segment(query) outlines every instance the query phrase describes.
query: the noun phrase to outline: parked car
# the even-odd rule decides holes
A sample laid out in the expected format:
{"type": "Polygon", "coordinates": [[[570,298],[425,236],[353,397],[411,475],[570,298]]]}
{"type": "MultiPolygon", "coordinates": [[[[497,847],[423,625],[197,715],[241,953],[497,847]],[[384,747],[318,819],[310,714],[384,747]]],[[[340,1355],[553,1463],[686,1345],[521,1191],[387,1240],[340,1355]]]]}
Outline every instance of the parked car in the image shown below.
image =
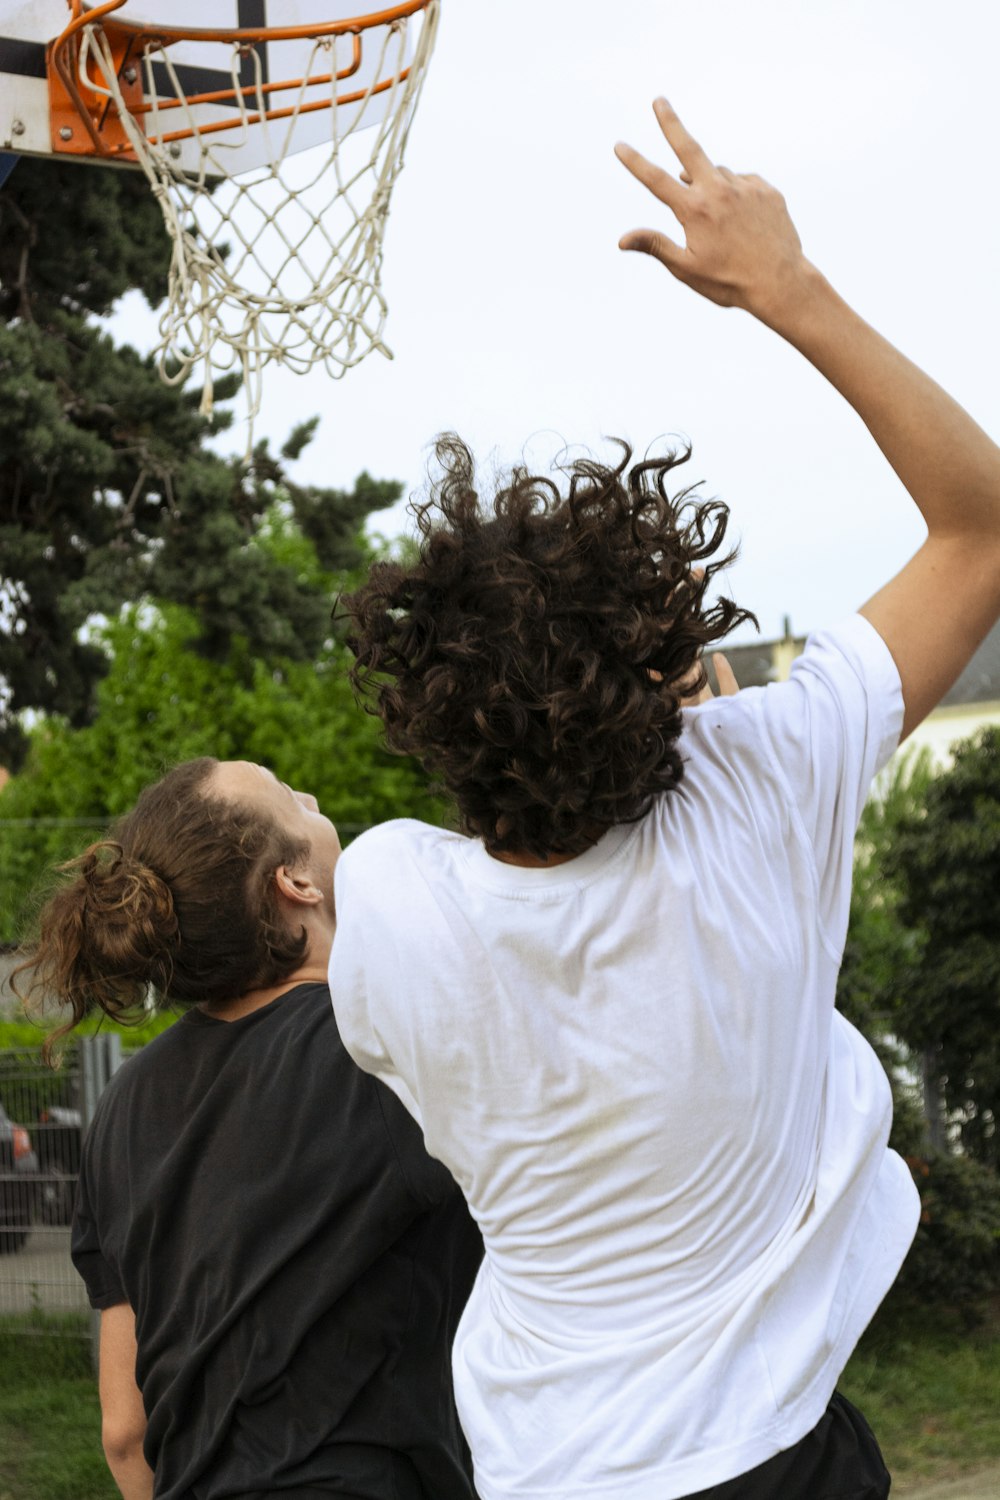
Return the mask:
{"type": "Polygon", "coordinates": [[[39,1162],[27,1129],[11,1120],[0,1103],[0,1253],[11,1253],[22,1248],[30,1231],[37,1188],[39,1162]]]}
{"type": "Polygon", "coordinates": [[[34,1133],[41,1180],[38,1195],[39,1215],[43,1223],[50,1225],[65,1225],[71,1222],[80,1167],[82,1135],[82,1114],[78,1108],[62,1105],[49,1105],[40,1111],[34,1133]]]}

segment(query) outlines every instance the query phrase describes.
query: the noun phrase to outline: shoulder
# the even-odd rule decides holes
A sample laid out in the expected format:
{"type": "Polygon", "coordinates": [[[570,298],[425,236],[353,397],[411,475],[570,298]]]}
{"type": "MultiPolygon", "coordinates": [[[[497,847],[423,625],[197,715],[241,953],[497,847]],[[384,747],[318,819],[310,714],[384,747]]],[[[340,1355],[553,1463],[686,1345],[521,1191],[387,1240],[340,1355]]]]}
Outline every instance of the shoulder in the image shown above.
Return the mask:
{"type": "Polygon", "coordinates": [[[109,1117],[129,1108],[132,1099],[146,1095],[154,1079],[177,1068],[182,1054],[193,1044],[191,1013],[185,1013],[177,1018],[171,1025],[148,1042],[129,1050],[106,1084],[99,1099],[90,1133],[94,1134],[109,1117]]]}
{"type": "Polygon", "coordinates": [[[125,1056],[110,1080],[101,1098],[132,1088],[143,1086],[151,1074],[171,1065],[174,1059],[191,1043],[191,1012],[183,1012],[167,1027],[148,1042],[129,1048],[128,1037],[124,1037],[125,1056]]]}
{"type": "Polygon", "coordinates": [[[749,816],[759,823],[769,803],[780,828],[786,827],[788,816],[804,814],[806,827],[814,833],[841,817],[846,828],[858,811],[872,779],[896,748],[902,723],[902,693],[896,665],[880,636],[863,617],[855,615],[810,636],[787,681],[749,689],[687,709],[681,747],[686,763],[681,791],[696,799],[699,792],[730,813],[742,801],[749,816]]]}
{"type": "Polygon", "coordinates": [[[718,739],[728,745],[765,746],[777,735],[790,734],[823,713],[841,718],[849,714],[859,727],[872,718],[883,721],[886,739],[897,733],[902,701],[899,674],[887,647],[872,626],[861,615],[853,615],[833,626],[811,634],[801,655],[793,662],[789,680],[742,690],[733,697],[718,698],[686,710],[684,750],[705,754],[718,739]]]}
{"type": "Polygon", "coordinates": [[[769,687],[762,695],[762,716],[770,748],[775,757],[792,765],[798,752],[804,771],[810,774],[817,764],[845,777],[850,788],[856,782],[866,786],[898,746],[903,720],[903,698],[899,674],[890,652],[876,630],[860,615],[852,615],[835,626],[811,635],[803,654],[794,662],[788,682],[769,687]]]}
{"type": "Polygon", "coordinates": [[[901,693],[899,673],[887,646],[873,626],[861,614],[853,614],[831,627],[816,632],[809,637],[802,655],[793,663],[790,681],[804,685],[810,679],[819,679],[850,692],[859,686],[867,692],[891,697],[901,693]]]}
{"type": "Polygon", "coordinates": [[[469,842],[463,836],[413,819],[399,819],[380,824],[364,832],[345,849],[337,863],[335,879],[353,878],[362,873],[384,872],[389,878],[403,866],[445,858],[458,847],[469,842]]]}
{"type": "Polygon", "coordinates": [[[343,852],[341,859],[346,860],[356,859],[362,851],[368,855],[456,839],[461,837],[442,828],[413,819],[394,819],[376,825],[368,829],[351,842],[343,852]]]}

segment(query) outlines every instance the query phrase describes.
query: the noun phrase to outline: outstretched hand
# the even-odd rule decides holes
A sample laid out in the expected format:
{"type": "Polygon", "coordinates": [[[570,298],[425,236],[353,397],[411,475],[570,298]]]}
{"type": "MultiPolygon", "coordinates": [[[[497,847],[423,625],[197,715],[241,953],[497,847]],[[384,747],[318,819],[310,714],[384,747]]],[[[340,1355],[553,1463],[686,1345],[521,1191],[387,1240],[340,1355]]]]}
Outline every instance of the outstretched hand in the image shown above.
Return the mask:
{"type": "Polygon", "coordinates": [[[808,267],[798,235],[781,194],[757,175],[739,175],[713,164],[664,98],[652,105],[661,129],[682,168],[677,178],[622,142],[614,150],[626,168],[672,211],[684,231],[686,245],[682,247],[659,229],[638,229],[625,234],[618,243],[622,249],[641,251],[659,260],[675,277],[718,305],[741,307],[768,322],[808,267]]]}

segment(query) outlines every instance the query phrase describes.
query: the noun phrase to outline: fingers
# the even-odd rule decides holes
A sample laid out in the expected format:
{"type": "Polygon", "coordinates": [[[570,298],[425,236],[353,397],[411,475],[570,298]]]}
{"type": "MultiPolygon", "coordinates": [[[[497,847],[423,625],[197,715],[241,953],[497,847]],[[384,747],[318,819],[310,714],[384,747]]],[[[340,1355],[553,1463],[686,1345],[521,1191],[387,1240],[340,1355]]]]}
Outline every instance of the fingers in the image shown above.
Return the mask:
{"type": "Polygon", "coordinates": [[[710,701],[713,697],[703,665],[699,659],[678,685],[680,707],[687,708],[710,701]]]}
{"type": "Polygon", "coordinates": [[[620,249],[630,251],[640,251],[654,257],[678,276],[684,261],[684,250],[662,232],[650,229],[642,229],[629,232],[622,236],[618,242],[620,249]]]}
{"type": "Polygon", "coordinates": [[[627,143],[617,142],[614,148],[617,157],[631,174],[652,192],[654,196],[676,212],[682,203],[686,191],[678,181],[667,172],[650,161],[627,143]]]}
{"type": "Polygon", "coordinates": [[[712,660],[721,696],[733,696],[739,692],[739,686],[734,673],[726,657],[721,653],[713,653],[712,660]]]}
{"type": "Polygon", "coordinates": [[[692,180],[714,170],[712,163],[702,148],[686,129],[678,116],[666,99],[660,97],[654,101],[653,109],[662,132],[680,162],[682,167],[692,180]]]}
{"type": "MultiPolygon", "coordinates": [[[[714,696],[709,685],[703,662],[699,659],[679,684],[681,707],[690,707],[711,701],[714,696]]],[[[726,657],[721,653],[713,653],[711,658],[718,687],[719,696],[735,696],[740,690],[736,677],[726,657]]],[[[656,681],[662,681],[662,674],[650,671],[649,675],[656,681]]]]}
{"type": "MultiPolygon", "coordinates": [[[[627,170],[675,214],[678,219],[683,220],[685,201],[696,177],[714,171],[706,154],[685,128],[667,101],[661,98],[656,100],[653,107],[664,135],[682,164],[678,180],[625,142],[615,144],[615,153],[627,170]]],[[[629,232],[619,240],[619,247],[624,250],[643,252],[657,259],[682,280],[686,279],[687,258],[684,249],[661,231],[643,229],[629,232]]]]}

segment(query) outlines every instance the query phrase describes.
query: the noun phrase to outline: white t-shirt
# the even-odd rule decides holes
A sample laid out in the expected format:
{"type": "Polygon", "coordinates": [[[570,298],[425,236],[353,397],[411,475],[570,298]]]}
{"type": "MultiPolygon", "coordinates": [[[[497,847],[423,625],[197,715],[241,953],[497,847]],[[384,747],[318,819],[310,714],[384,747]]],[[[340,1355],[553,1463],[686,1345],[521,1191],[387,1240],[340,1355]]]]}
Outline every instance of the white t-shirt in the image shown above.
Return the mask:
{"type": "Polygon", "coordinates": [[[422,1125],[428,1149],[454,1173],[484,1234],[487,1256],[454,1342],[454,1387],[484,1500],[672,1500],[745,1472],[798,1440],[818,1422],[854,1344],[896,1275],[916,1227],[919,1201],[905,1164],[885,1147],[892,1113],[889,1083],[870,1046],[832,1007],[848,916],[853,836],[870,781],[897,744],[903,709],[898,672],[876,631],[860,615],[810,640],[788,683],[716,700],[685,712],[683,783],[636,824],[615,827],[581,857],[549,869],[516,868],[492,859],[480,842],[405,820],[367,832],[342,855],[336,874],[338,928],[329,972],[335,1012],[348,1051],[392,1087],[422,1125]]]}

